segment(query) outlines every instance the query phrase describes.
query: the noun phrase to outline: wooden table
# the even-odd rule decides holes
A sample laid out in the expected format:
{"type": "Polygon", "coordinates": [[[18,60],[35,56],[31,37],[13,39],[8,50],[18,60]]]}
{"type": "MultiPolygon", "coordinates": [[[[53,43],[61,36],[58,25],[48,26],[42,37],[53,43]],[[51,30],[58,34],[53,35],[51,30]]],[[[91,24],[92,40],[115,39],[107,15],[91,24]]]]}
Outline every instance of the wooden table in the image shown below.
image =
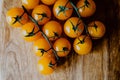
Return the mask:
{"type": "Polygon", "coordinates": [[[66,61],[63,65],[59,66],[53,74],[46,76],[42,76],[42,75],[38,73],[38,71],[36,67],[38,58],[37,58],[33,52],[32,47],[32,43],[28,43],[23,40],[20,36],[20,29],[15,29],[8,25],[5,18],[5,14],[7,10],[13,7],[18,6],[20,7],[21,3],[19,0],[0,0],[0,80],[120,80],[120,12],[120,0],[93,0],[95,1],[97,6],[97,10],[94,16],[90,18],[88,22],[91,20],[100,20],[104,22],[106,26],[107,30],[106,35],[101,39],[93,42],[93,49],[91,53],[87,55],[83,56],[79,56],[75,53],[71,53],[67,58],[66,56],[66,61]]]}

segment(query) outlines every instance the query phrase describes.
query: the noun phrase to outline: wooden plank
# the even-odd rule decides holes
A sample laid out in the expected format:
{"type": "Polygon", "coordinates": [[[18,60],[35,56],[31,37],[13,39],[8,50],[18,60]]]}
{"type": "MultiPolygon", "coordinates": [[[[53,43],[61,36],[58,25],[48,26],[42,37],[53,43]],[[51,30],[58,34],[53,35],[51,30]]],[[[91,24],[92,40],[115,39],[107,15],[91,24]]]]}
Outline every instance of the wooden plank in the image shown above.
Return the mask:
{"type": "Polygon", "coordinates": [[[0,80],[120,80],[120,53],[120,26],[120,15],[119,11],[120,5],[120,1],[118,0],[93,0],[95,1],[97,5],[97,9],[96,13],[88,22],[92,19],[93,21],[95,16],[95,19],[103,21],[106,25],[107,29],[106,35],[102,39],[95,41],[94,42],[93,46],[94,46],[92,51],[90,54],[83,56],[79,56],[75,53],[71,53],[69,56],[65,58],[66,61],[63,65],[59,66],[53,74],[46,76],[44,76],[38,73],[38,71],[36,67],[38,58],[35,56],[32,50],[32,43],[28,43],[24,41],[21,37],[20,33],[20,29],[15,29],[8,25],[6,21],[5,16],[6,11],[12,7],[19,6],[22,4],[19,0],[1,0],[0,3],[0,13],[1,17],[0,18],[0,80]]]}

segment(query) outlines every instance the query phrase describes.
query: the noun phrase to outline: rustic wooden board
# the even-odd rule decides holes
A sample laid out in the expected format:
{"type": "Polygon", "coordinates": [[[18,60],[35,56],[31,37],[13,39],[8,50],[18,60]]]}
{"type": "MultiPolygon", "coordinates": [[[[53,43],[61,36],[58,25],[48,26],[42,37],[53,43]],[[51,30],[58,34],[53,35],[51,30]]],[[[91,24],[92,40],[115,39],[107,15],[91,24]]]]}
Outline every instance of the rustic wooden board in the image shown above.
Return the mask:
{"type": "Polygon", "coordinates": [[[12,7],[19,6],[20,8],[21,2],[18,0],[0,0],[0,80],[120,80],[120,12],[120,0],[93,0],[96,2],[97,6],[97,10],[94,16],[89,19],[90,20],[94,20],[94,19],[103,21],[105,23],[107,30],[106,34],[102,39],[95,41],[94,42],[93,46],[94,46],[92,51],[90,54],[83,56],[79,56],[75,53],[71,53],[67,58],[66,56],[66,61],[63,65],[59,66],[53,74],[47,76],[43,76],[39,74],[37,69],[36,66],[38,58],[33,54],[32,49],[32,43],[28,43],[23,40],[20,35],[20,29],[14,29],[6,23],[5,15],[6,11],[12,7]]]}

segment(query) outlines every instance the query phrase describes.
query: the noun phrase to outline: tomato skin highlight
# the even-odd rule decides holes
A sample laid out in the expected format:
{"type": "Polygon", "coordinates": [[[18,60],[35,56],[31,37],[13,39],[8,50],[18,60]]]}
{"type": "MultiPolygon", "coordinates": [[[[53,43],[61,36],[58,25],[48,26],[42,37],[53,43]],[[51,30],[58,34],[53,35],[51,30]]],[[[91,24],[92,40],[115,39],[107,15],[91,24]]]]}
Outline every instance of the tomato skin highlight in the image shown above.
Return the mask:
{"type": "Polygon", "coordinates": [[[56,51],[57,51],[57,55],[60,57],[64,57],[68,55],[71,49],[71,45],[69,41],[66,39],[64,38],[60,38],[56,40],[53,46],[56,51]]]}
{"type": "Polygon", "coordinates": [[[60,20],[65,20],[69,18],[72,14],[73,12],[73,8],[71,4],[69,3],[71,2],[67,2],[70,0],[57,0],[54,5],[53,8],[53,13],[56,18],[60,20]]]}
{"type": "Polygon", "coordinates": [[[92,38],[93,39],[99,39],[104,36],[104,35],[106,31],[105,25],[101,22],[99,21],[93,21],[89,23],[88,26],[88,31],[90,35],[92,38]]]}
{"type": "Polygon", "coordinates": [[[40,25],[43,25],[48,22],[51,18],[51,11],[49,7],[45,5],[41,4],[37,6],[33,9],[32,13],[32,17],[37,21],[38,21],[39,26],[40,25]]]}
{"type": "Polygon", "coordinates": [[[22,5],[27,9],[33,9],[34,8],[39,4],[40,0],[22,0],[22,5]]]}
{"type": "Polygon", "coordinates": [[[28,17],[26,13],[23,12],[25,11],[21,8],[19,8],[15,7],[17,8],[12,8],[7,11],[6,15],[6,19],[9,25],[13,27],[20,27],[26,23],[28,22],[28,17]],[[18,20],[19,18],[19,22],[18,20]]]}
{"type": "Polygon", "coordinates": [[[95,13],[96,9],[96,5],[94,1],[92,0],[79,0],[76,6],[77,6],[79,12],[82,17],[89,17],[93,15],[95,13]]]}
{"type": "Polygon", "coordinates": [[[33,42],[41,38],[42,36],[40,32],[38,27],[32,22],[30,22],[26,23],[26,24],[22,26],[21,32],[23,37],[25,41],[29,42],[33,42]]]}
{"type": "Polygon", "coordinates": [[[84,29],[84,25],[82,21],[83,20],[81,20],[77,17],[72,17],[68,19],[64,24],[64,31],[67,36],[71,38],[75,38],[81,35],[84,29]]]}
{"type": "Polygon", "coordinates": [[[85,35],[82,35],[80,36],[74,40],[73,47],[75,52],[80,55],[84,55],[90,53],[90,52],[92,49],[92,42],[89,36],[85,35]],[[83,42],[83,40],[84,40],[84,41],[83,42]]]}

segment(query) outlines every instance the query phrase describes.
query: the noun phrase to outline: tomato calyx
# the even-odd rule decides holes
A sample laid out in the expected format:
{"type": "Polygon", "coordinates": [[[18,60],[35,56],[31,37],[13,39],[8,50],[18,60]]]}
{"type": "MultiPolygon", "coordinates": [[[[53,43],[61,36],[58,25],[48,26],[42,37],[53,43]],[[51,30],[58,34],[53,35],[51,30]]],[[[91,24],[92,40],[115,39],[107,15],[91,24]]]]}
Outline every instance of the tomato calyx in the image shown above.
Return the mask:
{"type": "Polygon", "coordinates": [[[73,24],[71,20],[69,20],[72,26],[72,28],[74,31],[75,33],[78,29],[79,24],[81,24],[80,19],[79,19],[76,25],[73,24]]]}
{"type": "Polygon", "coordinates": [[[26,37],[30,37],[36,35],[39,31],[39,30],[36,32],[34,32],[35,28],[35,25],[31,32],[27,32],[28,35],[24,36],[26,37]]]}
{"type": "Polygon", "coordinates": [[[79,42],[76,44],[84,44],[85,40],[87,36],[85,36],[81,41],[79,38],[78,36],[78,38],[79,42]]]}
{"type": "Polygon", "coordinates": [[[97,32],[97,27],[98,27],[95,23],[95,21],[93,26],[96,30],[97,32]]]}
{"type": "Polygon", "coordinates": [[[57,14],[58,16],[62,11],[64,15],[67,16],[65,12],[70,9],[71,9],[73,8],[68,8],[66,7],[69,1],[70,0],[68,0],[66,4],[64,5],[66,6],[59,6],[58,8],[60,9],[57,14]]]}
{"type": "Polygon", "coordinates": [[[41,18],[37,21],[41,21],[45,18],[49,18],[46,13],[40,13],[42,14],[38,13],[37,14],[37,15],[41,15],[43,17],[41,18]]]}
{"type": "Polygon", "coordinates": [[[90,26],[95,28],[95,29],[97,33],[97,29],[98,27],[95,22],[95,20],[92,26],[91,24],[90,26]]]}
{"type": "Polygon", "coordinates": [[[18,23],[22,24],[20,21],[25,13],[25,10],[21,16],[16,15],[18,16],[14,17],[12,17],[16,20],[11,24],[15,24],[16,22],[20,22],[18,23]]]}
{"type": "Polygon", "coordinates": [[[68,8],[64,6],[59,6],[59,10],[60,9],[58,13],[56,14],[59,15],[62,11],[66,17],[66,13],[65,12],[71,8],[68,8]]]}
{"type": "Polygon", "coordinates": [[[54,34],[54,36],[48,37],[54,39],[56,38],[59,38],[60,37],[58,33],[57,32],[53,32],[54,34]]]}
{"type": "Polygon", "coordinates": [[[88,0],[85,0],[84,3],[84,5],[79,7],[78,9],[83,8],[84,11],[86,6],[88,9],[90,4],[88,1],[88,0]]]}
{"type": "Polygon", "coordinates": [[[54,67],[57,63],[57,62],[53,64],[52,61],[51,61],[48,66],[53,69],[54,69],[54,67]]]}
{"type": "Polygon", "coordinates": [[[47,50],[43,49],[44,48],[39,48],[38,51],[39,49],[42,54],[43,57],[44,53],[49,51],[50,49],[51,51],[51,48],[47,50]]]}
{"type": "Polygon", "coordinates": [[[90,3],[87,1],[89,0],[85,0],[84,3],[86,7],[89,7],[90,3]]]}

